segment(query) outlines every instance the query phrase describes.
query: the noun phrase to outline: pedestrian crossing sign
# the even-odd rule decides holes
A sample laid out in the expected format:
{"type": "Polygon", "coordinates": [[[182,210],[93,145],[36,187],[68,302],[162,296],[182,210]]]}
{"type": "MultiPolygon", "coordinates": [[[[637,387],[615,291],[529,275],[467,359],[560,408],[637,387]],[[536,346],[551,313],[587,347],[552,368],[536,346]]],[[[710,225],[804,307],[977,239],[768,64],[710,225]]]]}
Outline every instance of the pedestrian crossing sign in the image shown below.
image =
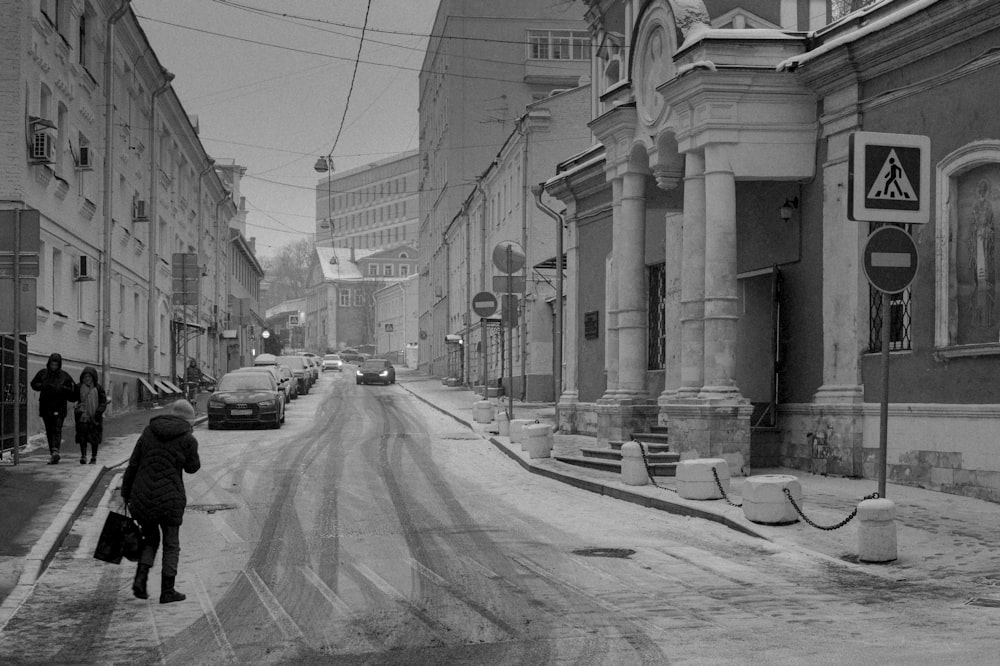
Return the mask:
{"type": "Polygon", "coordinates": [[[855,221],[910,223],[925,223],[929,221],[930,198],[930,141],[928,136],[871,132],[855,132],[850,138],[848,201],[848,218],[855,221]]]}

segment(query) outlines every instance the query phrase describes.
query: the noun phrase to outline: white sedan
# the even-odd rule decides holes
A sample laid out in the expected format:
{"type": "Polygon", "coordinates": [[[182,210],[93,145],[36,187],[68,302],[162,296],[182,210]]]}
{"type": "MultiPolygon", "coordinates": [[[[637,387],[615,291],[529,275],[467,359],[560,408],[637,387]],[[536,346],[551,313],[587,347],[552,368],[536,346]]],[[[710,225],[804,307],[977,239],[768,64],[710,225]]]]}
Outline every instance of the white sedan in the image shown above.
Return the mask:
{"type": "Polygon", "coordinates": [[[322,367],[323,371],[332,370],[342,371],[342,365],[343,363],[341,357],[337,354],[327,354],[323,356],[322,367]]]}

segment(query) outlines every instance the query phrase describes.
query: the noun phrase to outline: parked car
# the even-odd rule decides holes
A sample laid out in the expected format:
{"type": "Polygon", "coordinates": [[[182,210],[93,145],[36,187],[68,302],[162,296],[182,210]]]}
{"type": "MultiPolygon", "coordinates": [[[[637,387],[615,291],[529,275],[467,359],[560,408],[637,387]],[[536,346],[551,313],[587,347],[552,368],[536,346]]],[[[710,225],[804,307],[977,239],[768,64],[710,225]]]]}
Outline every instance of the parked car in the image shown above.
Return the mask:
{"type": "Polygon", "coordinates": [[[295,383],[291,373],[286,366],[277,364],[273,365],[259,365],[239,368],[230,372],[267,372],[274,376],[286,404],[292,400],[292,391],[295,383]]]}
{"type": "Polygon", "coordinates": [[[317,357],[303,354],[302,356],[306,362],[309,368],[312,379],[312,383],[318,381],[321,371],[321,364],[317,357]]]}
{"type": "Polygon", "coordinates": [[[341,358],[338,354],[326,354],[323,358],[323,363],[322,367],[323,371],[330,370],[342,371],[342,366],[343,362],[341,358]]]}
{"type": "Polygon", "coordinates": [[[291,370],[286,365],[278,364],[274,367],[277,367],[281,373],[283,378],[287,381],[288,389],[288,399],[293,400],[297,399],[299,393],[298,390],[298,384],[291,370]]]}
{"type": "Polygon", "coordinates": [[[208,403],[208,428],[213,429],[231,425],[265,425],[278,430],[285,419],[283,396],[272,372],[250,372],[237,370],[226,374],[218,382],[216,391],[210,396],[208,403]]]}
{"type": "Polygon", "coordinates": [[[350,348],[345,348],[339,354],[343,362],[352,363],[358,363],[362,361],[363,357],[356,349],[350,348]]]}
{"type": "Polygon", "coordinates": [[[395,383],[395,370],[391,363],[386,359],[370,359],[363,362],[356,372],[356,384],[362,384],[375,383],[390,384],[395,383]]]}
{"type": "MultiPolygon", "coordinates": [[[[311,379],[311,374],[303,356],[293,355],[291,356],[280,356],[274,357],[276,363],[284,365],[290,369],[297,383],[298,395],[307,395],[312,384],[311,379]]],[[[258,365],[258,360],[254,362],[258,365]]]]}

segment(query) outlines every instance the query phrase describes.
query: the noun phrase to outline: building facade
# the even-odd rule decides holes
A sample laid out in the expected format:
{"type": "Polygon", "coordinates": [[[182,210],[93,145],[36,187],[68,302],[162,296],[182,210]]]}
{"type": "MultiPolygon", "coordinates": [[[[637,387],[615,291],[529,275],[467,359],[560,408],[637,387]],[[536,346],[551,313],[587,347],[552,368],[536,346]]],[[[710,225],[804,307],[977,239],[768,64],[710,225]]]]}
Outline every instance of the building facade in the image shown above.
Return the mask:
{"type": "MultiPolygon", "coordinates": [[[[197,120],[187,114],[169,83],[173,77],[160,65],[127,2],[43,0],[39,2],[3,2],[0,90],[0,198],[3,208],[39,212],[38,277],[34,279],[37,308],[27,335],[29,376],[43,366],[50,352],[62,353],[65,369],[77,378],[84,365],[98,366],[114,412],[134,407],[142,396],[139,387],[175,377],[182,369],[186,350],[210,374],[217,369],[220,323],[227,310],[225,283],[229,220],[236,214],[236,204],[197,136],[197,120]],[[187,256],[192,270],[179,299],[173,285],[174,255],[187,256]]],[[[28,409],[30,433],[41,429],[36,410],[28,409]]]]}
{"type": "Polygon", "coordinates": [[[395,364],[416,367],[416,360],[409,351],[417,349],[417,334],[418,274],[414,272],[405,278],[395,281],[376,291],[374,295],[376,315],[376,354],[380,357],[389,359],[395,364]]]}
{"type": "Polygon", "coordinates": [[[410,151],[341,173],[328,173],[316,186],[317,245],[361,249],[372,249],[399,243],[418,244],[417,151],[410,151]]]}
{"type": "Polygon", "coordinates": [[[992,379],[997,350],[993,237],[998,206],[996,88],[998,62],[991,46],[1000,32],[1000,8],[993,3],[904,0],[870,3],[837,19],[831,2],[823,26],[802,23],[802,3],[760,3],[689,0],[587,1],[594,46],[593,130],[598,144],[564,160],[545,188],[566,205],[568,286],[564,385],[560,400],[561,427],[618,441],[651,424],[668,426],[672,443],[684,456],[725,457],[736,472],[777,465],[864,478],[878,477],[881,331],[888,326],[890,354],[887,475],[894,481],[1000,501],[1000,454],[993,434],[1000,423],[1000,390],[992,379]],[[912,191],[930,209],[929,222],[908,227],[918,252],[917,275],[909,287],[891,297],[888,314],[863,272],[865,239],[879,224],[847,219],[850,140],[859,131],[929,137],[929,185],[912,191]]]}
{"type": "Polygon", "coordinates": [[[419,368],[436,375],[447,375],[449,358],[445,340],[453,307],[448,301],[448,256],[441,238],[475,185],[475,178],[482,173],[510,134],[530,102],[550,95],[555,90],[577,87],[589,71],[590,45],[580,5],[539,3],[532,0],[511,0],[501,3],[484,0],[443,0],[439,5],[420,75],[419,136],[420,296],[419,368]]]}

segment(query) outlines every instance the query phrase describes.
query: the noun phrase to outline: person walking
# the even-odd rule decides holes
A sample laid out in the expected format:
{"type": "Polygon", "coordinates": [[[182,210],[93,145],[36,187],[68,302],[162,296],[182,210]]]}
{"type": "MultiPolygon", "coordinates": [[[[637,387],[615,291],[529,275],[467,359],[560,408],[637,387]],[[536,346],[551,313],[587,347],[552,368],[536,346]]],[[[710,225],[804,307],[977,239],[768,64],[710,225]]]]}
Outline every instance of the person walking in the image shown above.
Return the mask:
{"type": "Polygon", "coordinates": [[[103,416],[107,406],[107,400],[105,391],[98,381],[98,376],[95,368],[88,366],[81,372],[80,383],[75,386],[74,400],[77,404],[74,410],[75,432],[75,438],[81,449],[80,464],[86,464],[88,443],[91,451],[90,464],[96,464],[98,450],[103,434],[103,416]]]}
{"type": "Polygon", "coordinates": [[[67,402],[73,399],[75,385],[70,375],[62,369],[62,356],[54,352],[49,358],[45,367],[36,374],[30,384],[31,388],[39,393],[39,412],[44,424],[50,455],[49,464],[57,464],[60,459],[60,450],[63,425],[67,412],[67,402]]]}
{"type": "Polygon", "coordinates": [[[134,596],[141,599],[148,599],[147,580],[162,539],[162,569],[159,603],[164,604],[185,600],[186,596],[175,589],[180,550],[179,532],[186,504],[186,497],[182,471],[192,475],[200,469],[198,442],[192,432],[192,422],[195,418],[195,410],[189,402],[179,398],[167,409],[168,413],[152,417],[136,444],[123,477],[121,495],[132,515],[139,523],[143,541],[132,589],[134,596]]]}

